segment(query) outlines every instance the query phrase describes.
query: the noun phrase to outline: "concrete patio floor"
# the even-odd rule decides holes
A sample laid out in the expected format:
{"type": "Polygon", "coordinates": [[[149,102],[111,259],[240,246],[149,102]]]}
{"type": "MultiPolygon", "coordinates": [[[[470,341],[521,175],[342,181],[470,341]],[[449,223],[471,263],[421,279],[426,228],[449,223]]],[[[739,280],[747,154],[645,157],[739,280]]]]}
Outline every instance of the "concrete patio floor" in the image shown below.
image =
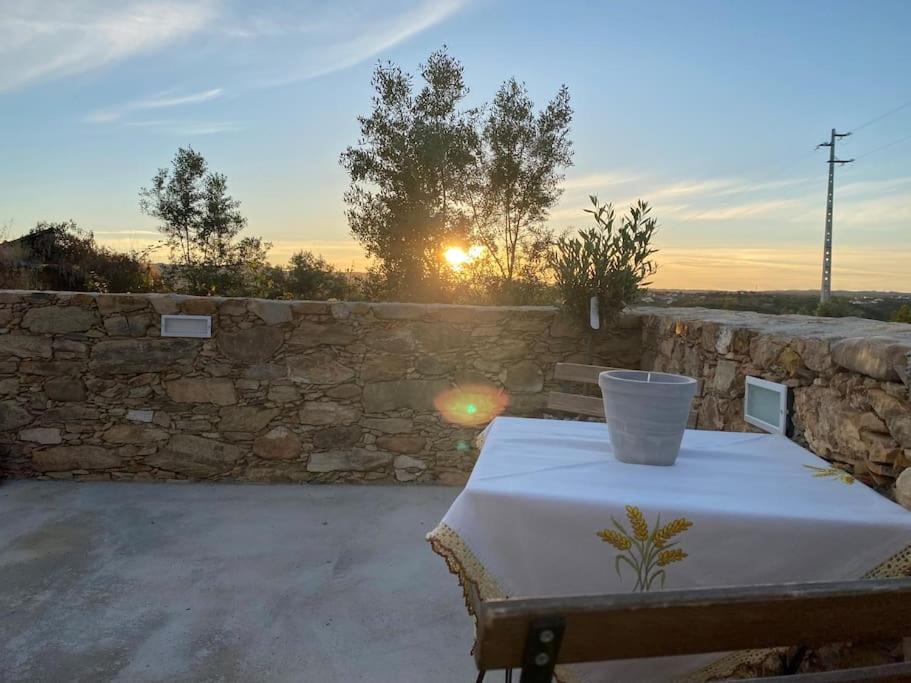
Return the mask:
{"type": "Polygon", "coordinates": [[[397,487],[95,483],[13,481],[0,484],[0,681],[379,681],[471,681],[475,674],[471,656],[472,628],[456,581],[422,538],[444,514],[459,490],[445,487],[397,487]]]}

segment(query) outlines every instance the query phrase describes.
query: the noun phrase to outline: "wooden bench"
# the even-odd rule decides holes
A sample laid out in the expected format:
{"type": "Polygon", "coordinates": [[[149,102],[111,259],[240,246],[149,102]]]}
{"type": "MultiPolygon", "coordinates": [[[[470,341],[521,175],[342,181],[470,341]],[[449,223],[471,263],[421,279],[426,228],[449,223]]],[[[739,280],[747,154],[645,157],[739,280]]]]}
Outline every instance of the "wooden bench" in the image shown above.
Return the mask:
{"type": "MultiPolygon", "coordinates": [[[[555,664],[603,661],[631,658],[668,656],[797,645],[810,647],[836,642],[867,642],[906,636],[911,632],[911,578],[838,582],[808,583],[552,598],[480,600],[476,591],[469,588],[469,598],[478,622],[475,656],[480,682],[486,670],[522,668],[521,683],[550,683],[555,664]]],[[[760,679],[801,683],[843,683],[849,681],[911,681],[911,669],[906,650],[906,662],[821,673],[780,676],[760,679]]]]}
{"type": "MultiPolygon", "coordinates": [[[[548,395],[546,408],[594,417],[604,418],[603,402],[600,396],[591,396],[552,391],[548,395]]],[[[555,381],[576,382],[589,385],[598,385],[598,377],[601,372],[618,368],[569,363],[557,363],[555,367],[554,376],[555,381]]]]}

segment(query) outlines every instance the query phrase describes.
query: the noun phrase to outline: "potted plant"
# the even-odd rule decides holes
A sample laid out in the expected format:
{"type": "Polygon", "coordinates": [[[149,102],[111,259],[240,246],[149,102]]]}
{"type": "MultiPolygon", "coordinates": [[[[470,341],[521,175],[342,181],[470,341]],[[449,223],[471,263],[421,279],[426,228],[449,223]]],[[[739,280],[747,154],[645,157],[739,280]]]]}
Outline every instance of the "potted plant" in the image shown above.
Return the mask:
{"type": "Polygon", "coordinates": [[[579,230],[576,236],[559,238],[547,257],[565,308],[569,314],[588,329],[591,316],[592,298],[596,298],[598,329],[605,330],[614,322],[624,308],[638,298],[641,288],[651,283],[645,281],[657,270],[652,257],[657,251],[650,245],[657,226],[657,219],[651,215],[651,207],[640,199],[618,222],[611,204],[599,204],[597,196],[590,196],[593,208],[584,210],[593,216],[595,223],[593,227],[579,230]]]}

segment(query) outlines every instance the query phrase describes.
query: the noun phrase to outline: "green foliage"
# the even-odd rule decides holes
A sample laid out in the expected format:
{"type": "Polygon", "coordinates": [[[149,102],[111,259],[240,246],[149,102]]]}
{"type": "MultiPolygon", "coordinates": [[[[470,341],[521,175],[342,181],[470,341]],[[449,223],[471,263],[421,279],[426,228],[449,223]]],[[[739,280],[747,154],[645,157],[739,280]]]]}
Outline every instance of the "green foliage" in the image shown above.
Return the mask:
{"type": "Polygon", "coordinates": [[[891,320],[892,322],[907,323],[911,324],[911,305],[905,303],[892,315],[891,320]]]}
{"type": "Polygon", "coordinates": [[[292,255],[285,277],[285,290],[292,298],[321,300],[330,299],[344,299],[349,293],[349,288],[346,276],[328,263],[322,258],[308,251],[299,251],[292,255]]]}
{"type": "Polygon", "coordinates": [[[151,187],[140,189],[140,206],[143,212],[160,220],[160,228],[170,252],[172,266],[166,273],[168,284],[173,290],[198,295],[218,294],[232,296],[244,296],[262,275],[261,271],[266,267],[266,254],[271,245],[256,237],[239,238],[239,234],[246,226],[246,220],[240,212],[240,203],[227,193],[227,179],[223,174],[210,172],[203,156],[190,148],[179,148],[169,168],[163,168],[153,177],[151,187]]]}
{"type": "Polygon", "coordinates": [[[815,310],[815,315],[822,317],[860,317],[864,314],[858,308],[851,304],[848,299],[841,297],[831,297],[828,301],[819,303],[815,310]]]}
{"type": "Polygon", "coordinates": [[[378,262],[376,274],[391,295],[403,299],[444,299],[445,275],[441,254],[448,242],[461,240],[467,233],[467,220],[460,199],[464,194],[462,186],[473,163],[476,146],[475,111],[458,109],[468,92],[461,65],[443,49],[431,54],[420,73],[425,85],[415,94],[412,77],[391,63],[378,66],[373,77],[373,109],[369,116],[359,116],[360,134],[358,142],[341,154],[340,162],[349,174],[351,184],[344,196],[351,233],[378,262]]]}
{"type": "Polygon", "coordinates": [[[73,220],[56,223],[40,222],[27,235],[5,245],[0,254],[0,287],[73,291],[118,292],[139,292],[154,291],[161,287],[160,276],[150,263],[146,252],[120,252],[98,245],[92,232],[80,228],[73,220]]]}
{"type": "Polygon", "coordinates": [[[590,196],[593,208],[585,211],[594,217],[595,227],[579,230],[577,236],[559,238],[547,258],[566,309],[581,323],[588,325],[591,296],[597,296],[602,330],[619,315],[625,306],[635,301],[639,294],[640,288],[649,284],[646,279],[656,271],[656,265],[651,257],[658,251],[651,247],[651,241],[657,227],[657,220],[651,216],[651,208],[641,200],[617,224],[612,206],[599,204],[596,196],[590,196]]]}
{"type": "Polygon", "coordinates": [[[412,77],[390,62],[376,67],[372,113],[358,118],[361,133],[357,145],[348,147],[339,159],[352,181],[345,195],[349,225],[354,236],[378,262],[369,279],[371,289],[397,299],[449,301],[469,296],[490,298],[499,303],[527,303],[543,291],[545,278],[545,260],[539,257],[553,238],[544,224],[549,210],[561,196],[562,171],[571,163],[572,151],[568,135],[572,114],[568,91],[564,86],[542,111],[537,113],[524,85],[512,79],[503,83],[489,108],[461,108],[468,93],[461,64],[443,49],[433,53],[421,68],[422,87],[416,93],[412,77]],[[469,271],[456,273],[441,258],[447,247],[460,244],[484,245],[486,256],[469,271]]]}
{"type": "Polygon", "coordinates": [[[572,163],[572,148],[569,131],[573,113],[568,90],[564,85],[543,110],[536,114],[526,87],[513,78],[504,82],[498,90],[484,122],[480,140],[477,172],[471,186],[472,240],[486,247],[486,253],[495,265],[495,278],[491,284],[509,298],[513,288],[519,291],[540,282],[545,261],[539,257],[551,243],[552,233],[543,226],[549,211],[562,195],[563,170],[572,163]]]}

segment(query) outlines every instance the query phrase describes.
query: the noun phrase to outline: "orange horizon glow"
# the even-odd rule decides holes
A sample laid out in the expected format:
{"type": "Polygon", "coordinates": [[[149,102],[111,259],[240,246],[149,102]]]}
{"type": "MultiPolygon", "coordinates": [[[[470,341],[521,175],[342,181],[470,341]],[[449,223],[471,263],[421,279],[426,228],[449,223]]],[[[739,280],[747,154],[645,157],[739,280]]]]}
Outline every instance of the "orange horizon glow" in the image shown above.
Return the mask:
{"type": "MultiPolygon", "coordinates": [[[[659,245],[656,256],[658,271],[651,279],[653,288],[737,291],[769,291],[794,289],[811,290],[819,288],[821,269],[821,248],[804,245],[774,248],[759,246],[732,247],[716,245],[694,246],[659,245]]],[[[833,288],[841,290],[867,290],[911,292],[911,270],[906,266],[911,260],[911,250],[857,247],[846,245],[834,254],[833,288]]],[[[269,254],[271,263],[286,265],[292,254],[300,250],[308,250],[321,255],[332,265],[342,270],[365,272],[372,262],[354,240],[275,241],[269,254]]],[[[106,239],[98,234],[98,242],[118,250],[140,249],[153,244],[156,239],[106,239]]],[[[152,255],[153,261],[166,260],[166,251],[161,250],[152,255]]]]}

